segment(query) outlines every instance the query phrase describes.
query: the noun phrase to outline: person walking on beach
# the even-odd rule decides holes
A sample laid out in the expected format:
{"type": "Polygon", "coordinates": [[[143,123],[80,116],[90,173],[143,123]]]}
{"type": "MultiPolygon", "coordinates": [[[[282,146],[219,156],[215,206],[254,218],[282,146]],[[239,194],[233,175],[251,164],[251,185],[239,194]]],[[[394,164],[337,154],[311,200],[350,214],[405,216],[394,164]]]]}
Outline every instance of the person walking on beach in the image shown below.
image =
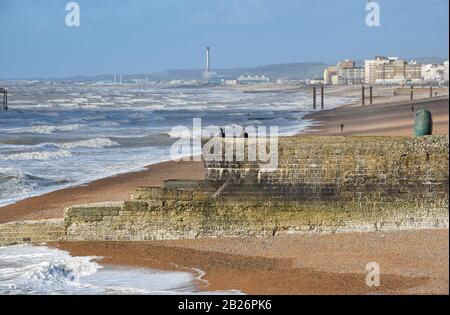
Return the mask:
{"type": "Polygon", "coordinates": [[[226,134],[225,136],[225,132],[223,128],[220,128],[220,134],[221,138],[225,138],[226,134]]]}

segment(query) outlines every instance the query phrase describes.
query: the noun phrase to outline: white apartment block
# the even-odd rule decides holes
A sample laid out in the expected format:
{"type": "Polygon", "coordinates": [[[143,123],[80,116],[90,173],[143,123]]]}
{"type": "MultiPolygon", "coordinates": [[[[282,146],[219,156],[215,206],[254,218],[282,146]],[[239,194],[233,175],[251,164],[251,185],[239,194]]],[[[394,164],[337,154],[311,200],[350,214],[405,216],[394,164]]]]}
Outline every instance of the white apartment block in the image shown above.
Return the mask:
{"type": "Polygon", "coordinates": [[[444,62],[444,84],[448,84],[449,82],[449,61],[445,61],[447,62],[444,62]]]}
{"type": "Polygon", "coordinates": [[[365,77],[365,72],[363,67],[356,67],[354,61],[349,60],[345,60],[340,62],[335,66],[327,67],[324,72],[324,84],[340,85],[344,85],[363,84],[365,77]]]}
{"type": "Polygon", "coordinates": [[[424,82],[429,83],[438,83],[442,81],[444,81],[444,65],[434,64],[426,64],[422,65],[422,78],[424,82]]]}
{"type": "Polygon", "coordinates": [[[339,68],[338,71],[338,79],[339,85],[346,85],[363,84],[365,81],[365,69],[362,67],[355,67],[351,68],[339,68]]]}
{"type": "MultiPolygon", "coordinates": [[[[388,58],[384,57],[377,57],[373,60],[366,60],[365,63],[365,81],[364,79],[365,84],[376,84],[377,78],[378,78],[377,74],[378,66],[384,63],[388,63],[389,59],[388,58]]],[[[394,58],[389,58],[392,60],[394,60],[394,58]]]]}
{"type": "Polygon", "coordinates": [[[338,72],[338,67],[334,66],[335,67],[327,67],[324,72],[324,84],[329,85],[329,84],[333,84],[333,78],[337,76],[338,72]]]}

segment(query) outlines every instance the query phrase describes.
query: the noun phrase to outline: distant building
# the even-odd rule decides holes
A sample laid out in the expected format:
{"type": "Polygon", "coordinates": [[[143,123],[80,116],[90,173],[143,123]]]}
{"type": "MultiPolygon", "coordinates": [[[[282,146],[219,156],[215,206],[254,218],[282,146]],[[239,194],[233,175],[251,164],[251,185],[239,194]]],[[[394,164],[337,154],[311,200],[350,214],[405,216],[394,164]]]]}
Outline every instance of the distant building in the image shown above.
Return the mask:
{"type": "Polygon", "coordinates": [[[333,75],[331,78],[331,84],[334,85],[339,85],[339,77],[336,73],[336,75],[333,75]]]}
{"type": "Polygon", "coordinates": [[[405,80],[405,68],[406,62],[395,57],[396,58],[390,58],[387,60],[382,62],[376,66],[376,84],[402,84],[405,80]]]}
{"type": "Polygon", "coordinates": [[[206,66],[205,70],[202,74],[202,78],[204,83],[208,84],[215,85],[225,84],[225,79],[221,75],[216,72],[212,71],[211,66],[211,51],[210,47],[206,47],[206,66]]]}
{"type": "Polygon", "coordinates": [[[411,62],[405,65],[405,82],[420,83],[422,83],[422,65],[414,61],[411,62]]]}
{"type": "Polygon", "coordinates": [[[204,72],[203,73],[203,78],[206,82],[216,74],[211,71],[211,66],[210,51],[210,47],[206,47],[206,67],[204,72]]]}
{"type": "Polygon", "coordinates": [[[378,57],[374,60],[367,60],[365,63],[366,68],[365,81],[366,84],[387,84],[391,85],[404,84],[422,84],[422,65],[412,61],[409,63],[396,57],[378,57]]]}
{"type": "Polygon", "coordinates": [[[342,61],[337,64],[337,67],[343,69],[354,68],[355,66],[355,62],[347,59],[342,61]]]}
{"type": "Polygon", "coordinates": [[[237,80],[233,80],[227,79],[229,80],[225,80],[225,84],[228,85],[235,85],[237,84],[237,80]]]}
{"type": "Polygon", "coordinates": [[[437,84],[442,81],[444,81],[444,65],[434,64],[423,64],[422,67],[422,79],[425,83],[432,84],[437,84]]]}
{"type": "Polygon", "coordinates": [[[447,85],[449,84],[449,61],[445,61],[447,62],[444,62],[444,66],[443,83],[447,85]]]}
{"type": "Polygon", "coordinates": [[[335,66],[326,68],[324,72],[324,84],[341,85],[347,85],[360,84],[364,83],[365,76],[365,72],[363,67],[356,67],[355,62],[350,60],[345,60],[340,62],[335,66]]]}
{"type": "Polygon", "coordinates": [[[374,58],[376,59],[370,60],[366,60],[365,63],[365,81],[364,79],[365,84],[375,84],[377,79],[377,67],[382,64],[386,62],[388,62],[389,58],[382,56],[378,56],[374,58]]]}
{"type": "Polygon", "coordinates": [[[332,67],[327,67],[324,72],[324,83],[328,85],[333,84],[333,77],[337,76],[338,74],[338,67],[334,66],[332,67]]]}
{"type": "Polygon", "coordinates": [[[350,68],[339,68],[338,73],[338,84],[341,85],[348,85],[363,84],[365,79],[365,69],[362,67],[354,67],[350,68]]]}
{"type": "Polygon", "coordinates": [[[264,75],[258,76],[259,75],[254,76],[248,75],[241,75],[243,76],[239,76],[236,81],[237,81],[238,84],[246,85],[259,84],[267,84],[271,82],[271,78],[264,75]]]}

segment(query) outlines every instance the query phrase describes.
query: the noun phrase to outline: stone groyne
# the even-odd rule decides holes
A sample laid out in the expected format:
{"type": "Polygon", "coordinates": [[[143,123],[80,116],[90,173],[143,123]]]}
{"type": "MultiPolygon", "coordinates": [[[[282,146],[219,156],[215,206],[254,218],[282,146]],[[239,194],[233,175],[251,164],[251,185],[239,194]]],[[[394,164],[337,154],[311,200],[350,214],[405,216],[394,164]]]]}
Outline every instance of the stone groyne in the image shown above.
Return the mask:
{"type": "Polygon", "coordinates": [[[26,243],[43,243],[64,240],[66,239],[66,226],[63,219],[56,219],[54,220],[26,221],[13,222],[2,224],[0,224],[0,245],[8,245],[26,243]]]}
{"type": "MultiPolygon", "coordinates": [[[[214,237],[255,236],[274,236],[282,234],[317,234],[439,228],[448,228],[448,136],[418,137],[288,137],[278,139],[277,168],[271,171],[261,170],[260,165],[247,159],[237,162],[214,161],[206,162],[207,178],[203,181],[166,181],[162,187],[143,187],[137,190],[130,200],[125,202],[77,206],[66,209],[64,217],[64,235],[57,234],[58,240],[63,239],[70,241],[109,240],[151,240],[214,237]]],[[[28,242],[36,240],[22,231],[18,223],[18,237],[8,243],[3,236],[4,225],[0,225],[0,244],[28,242]]],[[[247,151],[247,140],[236,139],[244,142],[247,151]]]]}

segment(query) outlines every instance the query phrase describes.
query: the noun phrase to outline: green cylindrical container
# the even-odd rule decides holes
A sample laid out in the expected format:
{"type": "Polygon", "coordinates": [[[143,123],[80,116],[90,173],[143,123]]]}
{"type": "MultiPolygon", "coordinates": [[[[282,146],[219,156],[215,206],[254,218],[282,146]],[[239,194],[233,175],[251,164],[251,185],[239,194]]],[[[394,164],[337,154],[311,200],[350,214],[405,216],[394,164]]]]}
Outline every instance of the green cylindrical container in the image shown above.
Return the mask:
{"type": "Polygon", "coordinates": [[[415,118],[415,123],[414,128],[415,136],[419,137],[422,136],[427,136],[432,135],[433,129],[433,124],[432,115],[430,111],[426,109],[422,109],[418,111],[417,112],[415,118]]]}

